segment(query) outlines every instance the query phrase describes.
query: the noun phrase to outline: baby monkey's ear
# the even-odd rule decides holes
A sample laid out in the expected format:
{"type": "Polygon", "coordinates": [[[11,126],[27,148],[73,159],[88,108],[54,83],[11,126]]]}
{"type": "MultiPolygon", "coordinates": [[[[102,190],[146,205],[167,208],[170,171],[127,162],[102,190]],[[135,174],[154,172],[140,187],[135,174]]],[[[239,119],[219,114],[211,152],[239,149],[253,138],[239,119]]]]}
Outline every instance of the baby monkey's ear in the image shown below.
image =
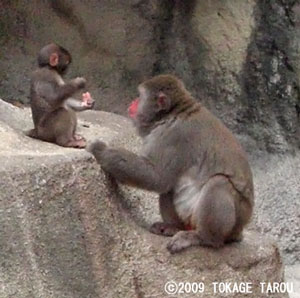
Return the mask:
{"type": "Polygon", "coordinates": [[[57,53],[52,53],[49,58],[49,62],[50,66],[54,67],[58,65],[59,61],[59,57],[57,53]]]}

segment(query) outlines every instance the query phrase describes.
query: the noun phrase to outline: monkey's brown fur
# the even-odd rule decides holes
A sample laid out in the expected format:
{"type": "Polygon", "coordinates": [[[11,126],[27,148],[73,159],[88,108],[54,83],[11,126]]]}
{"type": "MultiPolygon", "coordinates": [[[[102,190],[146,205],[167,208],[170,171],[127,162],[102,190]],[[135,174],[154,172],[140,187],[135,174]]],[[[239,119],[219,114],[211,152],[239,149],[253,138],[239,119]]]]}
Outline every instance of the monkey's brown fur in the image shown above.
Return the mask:
{"type": "Polygon", "coordinates": [[[102,141],[94,142],[89,149],[94,155],[104,170],[121,182],[159,193],[160,210],[163,222],[154,223],[150,230],[154,233],[169,236],[173,236],[167,247],[170,252],[174,253],[190,246],[197,245],[220,247],[228,242],[241,240],[243,228],[250,220],[254,203],[254,194],[252,176],[246,155],[234,136],[217,118],[191,96],[181,81],[171,75],[159,75],[145,82],[139,86],[139,103],[134,123],[139,133],[144,139],[143,151],[138,155],[123,149],[108,148],[102,141]]]}
{"type": "Polygon", "coordinates": [[[32,74],[31,83],[30,99],[32,114],[34,125],[34,129],[28,132],[29,136],[40,139],[45,141],[52,142],[65,147],[77,147],[81,148],[85,147],[86,143],[83,137],[76,135],[77,118],[74,110],[79,111],[92,108],[94,103],[92,98],[89,104],[84,106],[79,100],[70,98],[73,94],[84,87],[86,82],[85,78],[76,78],[67,83],[63,81],[62,76],[68,67],[72,60],[70,53],[63,48],[55,44],[50,44],[42,48],[38,56],[38,60],[39,68],[32,74]]]}

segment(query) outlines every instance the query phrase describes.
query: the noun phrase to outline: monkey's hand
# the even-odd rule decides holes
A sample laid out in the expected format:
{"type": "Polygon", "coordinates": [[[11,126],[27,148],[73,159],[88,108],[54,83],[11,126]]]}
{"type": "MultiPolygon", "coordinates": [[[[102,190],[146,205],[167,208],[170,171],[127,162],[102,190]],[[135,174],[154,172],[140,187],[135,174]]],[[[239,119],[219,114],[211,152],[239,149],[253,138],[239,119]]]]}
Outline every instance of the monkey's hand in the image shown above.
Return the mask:
{"type": "Polygon", "coordinates": [[[82,101],[81,103],[82,107],[86,108],[87,109],[92,109],[94,107],[95,101],[91,96],[89,92],[87,92],[82,94],[82,101]]]}
{"type": "Polygon", "coordinates": [[[91,153],[95,156],[98,162],[100,162],[99,158],[101,158],[102,154],[105,150],[107,147],[106,143],[103,142],[99,140],[97,140],[88,146],[86,150],[91,153]]]}
{"type": "Polygon", "coordinates": [[[81,77],[78,77],[72,80],[72,81],[75,86],[79,89],[81,89],[85,87],[86,83],[87,82],[85,78],[81,77]]]}

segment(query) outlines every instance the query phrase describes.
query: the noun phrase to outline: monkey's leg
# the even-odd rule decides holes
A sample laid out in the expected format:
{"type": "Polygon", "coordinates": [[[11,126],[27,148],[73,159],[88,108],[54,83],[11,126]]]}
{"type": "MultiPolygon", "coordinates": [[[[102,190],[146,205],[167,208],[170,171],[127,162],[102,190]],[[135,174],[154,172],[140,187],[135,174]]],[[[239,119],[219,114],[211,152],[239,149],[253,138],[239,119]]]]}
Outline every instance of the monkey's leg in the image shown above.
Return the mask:
{"type": "Polygon", "coordinates": [[[188,247],[197,245],[206,246],[217,248],[222,247],[226,241],[231,235],[236,224],[236,213],[235,202],[239,195],[233,187],[228,178],[222,175],[218,175],[211,178],[202,188],[199,194],[199,199],[194,208],[191,220],[196,225],[196,230],[192,231],[181,231],[176,234],[167,245],[168,250],[172,253],[178,252],[188,247]]]}
{"type": "Polygon", "coordinates": [[[54,112],[52,118],[48,122],[48,128],[54,133],[55,143],[59,145],[64,147],[85,148],[86,146],[86,141],[83,139],[78,140],[74,139],[74,132],[76,128],[77,120],[75,112],[71,110],[68,110],[64,108],[61,108],[54,112]]]}
{"type": "Polygon", "coordinates": [[[242,240],[243,238],[243,234],[242,234],[244,226],[247,225],[251,218],[253,209],[253,205],[248,201],[243,198],[236,199],[236,205],[235,203],[237,216],[236,219],[236,223],[230,235],[225,241],[227,243],[234,242],[238,242],[242,240]]]}
{"type": "Polygon", "coordinates": [[[73,140],[77,141],[81,141],[85,144],[84,147],[86,147],[86,139],[82,136],[78,134],[76,134],[77,124],[77,118],[76,113],[72,110],[70,111],[69,111],[72,115],[71,120],[73,124],[73,140]]]}
{"type": "Polygon", "coordinates": [[[159,198],[159,203],[160,211],[163,221],[164,222],[155,222],[150,228],[150,232],[154,233],[155,234],[167,236],[171,236],[175,235],[178,231],[183,230],[184,226],[177,214],[173,203],[173,192],[170,192],[165,194],[161,194],[159,198]]]}

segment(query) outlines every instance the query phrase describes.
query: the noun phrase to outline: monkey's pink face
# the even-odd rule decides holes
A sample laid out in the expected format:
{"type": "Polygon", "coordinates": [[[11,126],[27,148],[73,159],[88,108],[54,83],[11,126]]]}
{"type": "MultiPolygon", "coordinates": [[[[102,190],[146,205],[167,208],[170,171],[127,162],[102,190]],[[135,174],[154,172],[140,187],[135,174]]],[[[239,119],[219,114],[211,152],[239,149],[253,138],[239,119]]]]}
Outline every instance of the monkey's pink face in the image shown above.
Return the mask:
{"type": "Polygon", "coordinates": [[[140,99],[138,98],[136,98],[136,99],[132,101],[128,109],[128,113],[130,117],[130,118],[135,119],[137,114],[138,107],[140,99]]]}

